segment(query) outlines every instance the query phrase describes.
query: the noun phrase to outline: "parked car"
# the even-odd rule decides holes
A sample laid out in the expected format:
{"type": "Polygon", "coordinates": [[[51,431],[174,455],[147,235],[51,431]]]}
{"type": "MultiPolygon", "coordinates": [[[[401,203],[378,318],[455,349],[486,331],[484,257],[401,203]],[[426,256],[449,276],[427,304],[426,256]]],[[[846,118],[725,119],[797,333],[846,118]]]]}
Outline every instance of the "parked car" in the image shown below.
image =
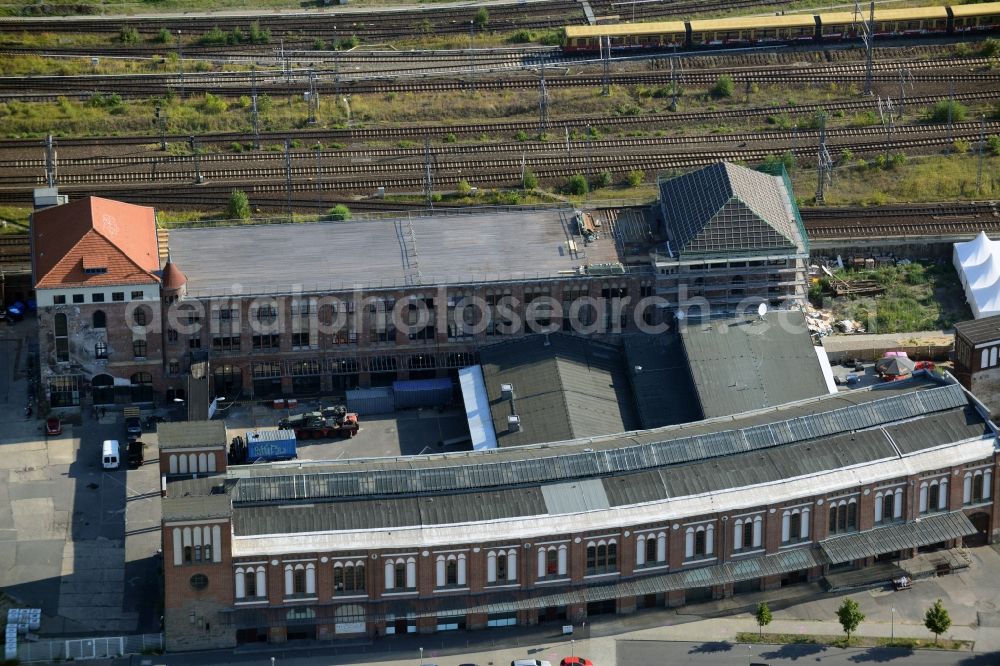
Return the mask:
{"type": "Polygon", "coordinates": [[[551,663],[547,661],[534,659],[519,659],[511,662],[511,666],[551,666],[551,663]]]}
{"type": "Polygon", "coordinates": [[[62,432],[60,417],[49,417],[46,421],[46,435],[51,436],[60,435],[62,432]]]}
{"type": "Polygon", "coordinates": [[[571,656],[563,658],[560,662],[560,666],[593,666],[593,662],[591,660],[581,657],[571,656]]]}
{"type": "Polygon", "coordinates": [[[144,463],[144,443],[139,440],[131,440],[128,444],[128,465],[130,469],[137,469],[144,463]]]}
{"type": "Polygon", "coordinates": [[[142,434],[143,431],[140,417],[127,417],[125,420],[126,431],[129,439],[131,440],[138,439],[142,434]]]}

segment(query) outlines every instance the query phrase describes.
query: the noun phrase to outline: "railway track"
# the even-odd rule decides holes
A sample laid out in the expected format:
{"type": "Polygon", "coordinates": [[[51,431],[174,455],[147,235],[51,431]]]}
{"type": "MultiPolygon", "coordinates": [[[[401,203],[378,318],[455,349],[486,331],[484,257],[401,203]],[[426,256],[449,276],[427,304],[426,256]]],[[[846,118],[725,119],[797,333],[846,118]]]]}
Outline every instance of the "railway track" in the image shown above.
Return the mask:
{"type": "MultiPolygon", "coordinates": [[[[297,95],[309,88],[311,76],[321,93],[443,92],[468,89],[471,85],[484,90],[531,89],[538,88],[538,76],[511,75],[514,69],[536,69],[538,62],[519,63],[505,60],[487,65],[472,63],[457,64],[450,71],[435,67],[349,74],[338,71],[308,69],[229,72],[7,77],[0,77],[0,98],[27,100],[52,99],[74,93],[87,95],[99,92],[114,92],[126,98],[143,98],[178,90],[188,93],[210,93],[235,97],[246,94],[255,86],[259,92],[275,95],[297,95]]],[[[720,68],[709,70],[684,70],[679,76],[680,85],[712,86],[721,74],[729,74],[738,85],[774,83],[809,85],[828,82],[855,83],[864,81],[864,66],[860,64],[814,64],[806,67],[720,68]]],[[[967,70],[988,67],[988,59],[949,59],[934,63],[897,63],[895,69],[876,70],[872,80],[881,83],[897,83],[901,66],[908,69],[911,83],[997,83],[1000,75],[993,71],[971,72],[967,70]],[[947,69],[963,70],[946,73],[932,73],[947,69]]],[[[669,72],[616,72],[608,76],[612,85],[639,85],[662,86],[673,82],[669,72]]],[[[545,83],[551,87],[600,87],[605,83],[602,75],[568,74],[549,74],[545,83]]]]}
{"type": "MultiPolygon", "coordinates": [[[[546,153],[580,157],[589,152],[596,155],[609,152],[636,153],[651,149],[702,149],[713,144],[724,145],[762,143],[776,151],[814,144],[820,133],[815,130],[744,133],[649,137],[561,141],[435,146],[433,153],[435,159],[477,155],[482,159],[486,156],[546,153]]],[[[395,166],[408,159],[423,167],[424,148],[400,148],[396,147],[337,150],[298,150],[288,153],[293,162],[306,162],[315,171],[315,162],[320,161],[324,167],[342,169],[344,165],[371,165],[371,159],[393,160],[395,166]]],[[[78,169],[85,169],[88,174],[99,175],[97,171],[115,168],[142,170],[156,177],[159,169],[183,164],[189,169],[195,155],[152,155],[101,156],[60,159],[58,165],[61,174],[78,169]]],[[[255,152],[251,153],[210,153],[197,156],[201,163],[208,166],[247,163],[285,162],[285,154],[277,152],[255,152]]],[[[872,137],[875,142],[884,140],[887,131],[880,127],[827,129],[826,134],[831,148],[853,138],[872,137]]],[[[40,169],[31,177],[42,178],[45,165],[45,159],[0,159],[0,169],[8,172],[0,177],[0,182],[20,182],[10,171],[40,169]]],[[[947,133],[946,127],[922,125],[898,125],[893,130],[893,136],[900,137],[947,133]]],[[[957,123],[952,128],[962,137],[974,137],[980,128],[980,123],[957,123]]],[[[1000,121],[985,123],[985,130],[990,134],[1000,131],[1000,121]]]]}
{"type": "MultiPolygon", "coordinates": [[[[420,191],[424,188],[425,168],[422,162],[369,164],[345,164],[324,170],[311,166],[294,165],[290,167],[270,166],[241,169],[203,169],[199,172],[209,183],[196,185],[193,158],[190,167],[182,170],[158,170],[120,174],[87,173],[60,176],[60,187],[67,192],[84,192],[114,198],[130,193],[151,204],[161,204],[160,196],[168,192],[191,195],[186,203],[192,205],[210,194],[221,205],[234,187],[243,188],[253,202],[255,195],[279,192],[339,192],[370,193],[379,188],[403,192],[420,191]]],[[[562,154],[522,156],[498,156],[487,159],[437,159],[432,170],[435,187],[450,189],[462,180],[471,179],[480,187],[519,187],[523,167],[529,167],[543,182],[561,181],[580,172],[594,174],[606,170],[616,173],[637,169],[651,173],[671,169],[687,169],[715,163],[721,160],[757,162],[774,153],[774,149],[740,149],[736,150],[700,150],[687,153],[661,154],[588,154],[584,163],[578,153],[574,165],[562,154]]],[[[887,144],[884,140],[837,143],[836,148],[846,148],[859,155],[919,148],[934,148],[950,144],[953,138],[974,139],[977,132],[925,138],[895,139],[887,144]]],[[[4,176],[5,191],[0,191],[0,201],[24,201],[29,197],[31,187],[43,184],[40,176],[31,181],[20,177],[4,176]]],[[[790,149],[797,157],[811,157],[814,151],[811,146],[790,149]]]]}

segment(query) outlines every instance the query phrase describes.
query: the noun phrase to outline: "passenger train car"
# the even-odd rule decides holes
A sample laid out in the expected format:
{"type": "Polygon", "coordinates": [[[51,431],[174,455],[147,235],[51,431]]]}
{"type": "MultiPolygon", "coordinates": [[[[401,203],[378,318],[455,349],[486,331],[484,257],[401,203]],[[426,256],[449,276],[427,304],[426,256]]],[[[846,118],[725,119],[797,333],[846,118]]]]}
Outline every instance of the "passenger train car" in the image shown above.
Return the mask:
{"type": "MultiPolygon", "coordinates": [[[[867,12],[861,17],[852,12],[804,14],[680,21],[566,27],[564,49],[568,53],[600,52],[602,39],[606,39],[612,50],[692,48],[781,43],[833,42],[858,38],[861,22],[868,19],[867,12]]],[[[876,9],[874,30],[876,37],[890,38],[1000,31],[1000,1],[977,4],[896,9],[876,9]]]]}

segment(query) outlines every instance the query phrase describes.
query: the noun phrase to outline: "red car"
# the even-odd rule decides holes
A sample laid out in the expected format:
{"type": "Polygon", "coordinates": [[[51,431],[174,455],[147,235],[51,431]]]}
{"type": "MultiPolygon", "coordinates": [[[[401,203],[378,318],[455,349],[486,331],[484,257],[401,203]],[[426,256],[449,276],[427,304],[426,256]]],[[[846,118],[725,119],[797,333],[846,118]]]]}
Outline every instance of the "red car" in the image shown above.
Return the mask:
{"type": "Polygon", "coordinates": [[[62,432],[60,417],[51,417],[46,420],[46,434],[50,436],[60,435],[62,432]]]}
{"type": "Polygon", "coordinates": [[[593,666],[593,662],[591,660],[581,657],[571,656],[563,658],[560,662],[560,666],[593,666]]]}

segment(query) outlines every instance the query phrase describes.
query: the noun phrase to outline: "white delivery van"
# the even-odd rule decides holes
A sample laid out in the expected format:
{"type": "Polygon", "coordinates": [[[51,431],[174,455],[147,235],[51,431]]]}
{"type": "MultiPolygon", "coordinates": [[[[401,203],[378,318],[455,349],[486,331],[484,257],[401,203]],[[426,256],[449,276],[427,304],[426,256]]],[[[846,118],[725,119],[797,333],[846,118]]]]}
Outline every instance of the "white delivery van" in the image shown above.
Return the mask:
{"type": "Polygon", "coordinates": [[[104,469],[116,469],[119,467],[120,455],[120,448],[118,440],[104,440],[102,448],[102,465],[104,469]]]}

